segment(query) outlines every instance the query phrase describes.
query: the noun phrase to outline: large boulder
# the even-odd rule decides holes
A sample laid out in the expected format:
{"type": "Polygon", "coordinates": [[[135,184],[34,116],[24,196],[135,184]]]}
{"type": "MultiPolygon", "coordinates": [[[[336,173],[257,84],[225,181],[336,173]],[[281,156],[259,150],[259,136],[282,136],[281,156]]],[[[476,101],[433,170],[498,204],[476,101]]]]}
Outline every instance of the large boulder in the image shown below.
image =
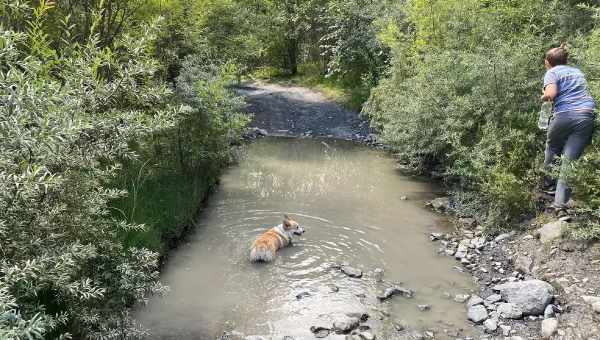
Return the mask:
{"type": "Polygon", "coordinates": [[[542,315],[547,305],[551,303],[554,297],[554,288],[547,282],[539,280],[526,280],[528,281],[512,282],[499,285],[493,287],[494,290],[499,291],[503,299],[504,300],[517,306],[523,313],[523,315],[542,315]]]}

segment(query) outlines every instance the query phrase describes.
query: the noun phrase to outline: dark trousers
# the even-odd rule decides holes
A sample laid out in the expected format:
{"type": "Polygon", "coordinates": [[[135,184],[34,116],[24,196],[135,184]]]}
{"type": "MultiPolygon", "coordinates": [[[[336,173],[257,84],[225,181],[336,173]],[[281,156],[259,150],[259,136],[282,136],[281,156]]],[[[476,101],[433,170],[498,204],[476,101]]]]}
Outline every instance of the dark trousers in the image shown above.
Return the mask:
{"type": "Polygon", "coordinates": [[[555,157],[560,155],[564,155],[567,162],[561,165],[561,175],[557,183],[554,206],[564,206],[569,200],[571,195],[571,191],[565,178],[565,174],[569,166],[568,162],[579,159],[583,152],[586,146],[590,145],[595,128],[595,113],[591,112],[583,112],[573,111],[571,112],[563,112],[555,114],[552,118],[548,129],[544,165],[546,169],[550,168],[555,157]]]}

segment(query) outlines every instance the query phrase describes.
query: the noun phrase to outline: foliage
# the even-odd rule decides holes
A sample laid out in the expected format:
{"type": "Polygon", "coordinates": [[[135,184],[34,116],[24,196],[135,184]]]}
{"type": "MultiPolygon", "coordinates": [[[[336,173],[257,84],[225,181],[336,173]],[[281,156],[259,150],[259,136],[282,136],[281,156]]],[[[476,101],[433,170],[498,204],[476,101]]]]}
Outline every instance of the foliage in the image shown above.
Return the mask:
{"type": "MultiPolygon", "coordinates": [[[[198,205],[231,157],[231,145],[237,141],[247,119],[241,112],[241,102],[229,88],[231,68],[207,58],[196,50],[164,45],[167,54],[179,55],[184,72],[177,80],[176,91],[171,91],[166,82],[168,65],[158,62],[166,59],[157,48],[165,33],[151,5],[142,12],[137,1],[122,2],[100,0],[85,2],[36,1],[0,2],[0,11],[3,19],[0,40],[0,339],[137,338],[147,333],[128,315],[128,308],[166,290],[158,281],[158,254],[140,246],[149,246],[142,236],[153,232],[161,242],[170,237],[166,219],[179,223],[192,218],[191,205],[198,205]],[[204,184],[190,190],[194,195],[178,198],[189,203],[168,215],[145,226],[147,209],[159,210],[143,196],[148,183],[164,183],[163,192],[172,192],[174,183],[166,183],[165,179],[181,173],[193,180],[185,185],[204,184]],[[73,15],[78,21],[72,24],[65,12],[82,13],[90,5],[90,17],[73,15]],[[122,25],[109,24],[113,13],[122,25]],[[129,242],[128,237],[143,239],[139,242],[129,242]]],[[[169,1],[173,16],[183,13],[177,1],[169,1]]],[[[164,250],[161,243],[154,248],[164,250]]]]}
{"type": "MultiPolygon", "coordinates": [[[[461,1],[412,0],[403,6],[408,22],[389,23],[379,36],[393,49],[389,76],[374,89],[364,112],[382,133],[384,139],[399,151],[405,161],[423,170],[437,168],[442,170],[448,183],[459,189],[478,193],[468,196],[470,206],[479,201],[479,217],[489,227],[507,226],[524,214],[532,213],[536,206],[535,194],[540,182],[544,135],[536,130],[535,122],[543,68],[542,62],[544,51],[566,38],[576,43],[583,32],[574,30],[563,18],[577,16],[582,22],[582,27],[590,27],[594,17],[578,8],[558,2],[544,2],[539,0],[482,2],[474,0],[461,1]]],[[[588,195],[579,187],[580,198],[587,201],[597,193],[588,195]]],[[[583,62],[581,53],[576,53],[573,61],[577,64],[583,62]]],[[[594,72],[588,72],[588,77],[594,80],[594,72]]],[[[590,33],[589,44],[594,35],[590,33]]]]}

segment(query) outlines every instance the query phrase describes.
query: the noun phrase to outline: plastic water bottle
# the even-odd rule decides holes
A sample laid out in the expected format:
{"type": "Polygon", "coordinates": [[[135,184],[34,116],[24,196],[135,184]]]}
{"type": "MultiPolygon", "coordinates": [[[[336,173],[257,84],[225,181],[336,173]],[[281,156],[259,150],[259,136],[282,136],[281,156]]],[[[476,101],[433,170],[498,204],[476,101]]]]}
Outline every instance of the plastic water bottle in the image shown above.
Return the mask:
{"type": "Polygon", "coordinates": [[[543,101],[539,114],[538,125],[539,129],[543,130],[547,130],[549,125],[549,120],[552,114],[553,105],[553,101],[545,101],[544,103],[543,101]]]}

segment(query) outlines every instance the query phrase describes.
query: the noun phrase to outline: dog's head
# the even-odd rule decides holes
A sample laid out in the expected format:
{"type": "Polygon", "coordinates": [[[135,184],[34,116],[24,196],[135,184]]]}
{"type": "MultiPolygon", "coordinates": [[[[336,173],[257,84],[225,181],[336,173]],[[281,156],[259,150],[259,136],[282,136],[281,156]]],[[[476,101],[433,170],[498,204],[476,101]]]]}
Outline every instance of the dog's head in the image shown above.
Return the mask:
{"type": "Polygon", "coordinates": [[[288,232],[292,233],[296,235],[300,235],[304,233],[305,229],[298,223],[290,218],[288,215],[284,215],[283,226],[284,230],[288,232]]]}

